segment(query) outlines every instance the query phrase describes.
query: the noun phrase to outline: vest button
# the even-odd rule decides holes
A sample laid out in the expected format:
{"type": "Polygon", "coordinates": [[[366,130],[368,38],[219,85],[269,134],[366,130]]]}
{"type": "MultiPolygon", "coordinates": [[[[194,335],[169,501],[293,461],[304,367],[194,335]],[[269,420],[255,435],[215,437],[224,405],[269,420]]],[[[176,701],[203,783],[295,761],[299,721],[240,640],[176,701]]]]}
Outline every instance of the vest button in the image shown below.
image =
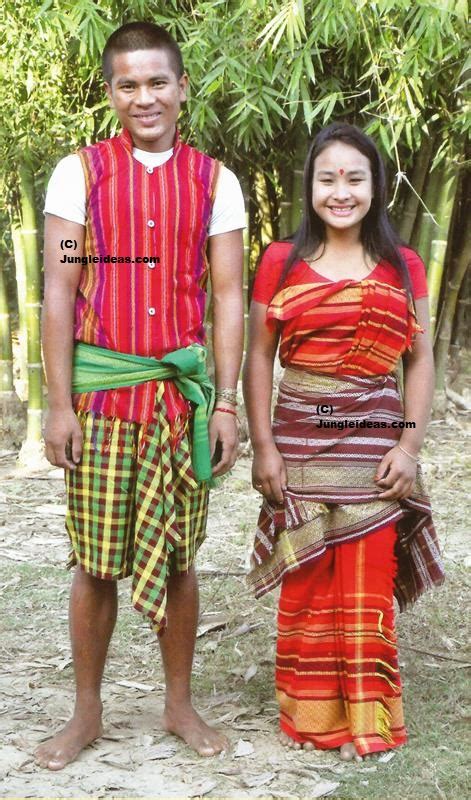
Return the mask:
{"type": "Polygon", "coordinates": [[[154,269],[156,265],[157,264],[149,262],[147,266],[148,266],[149,269],[154,269]]]}
{"type": "Polygon", "coordinates": [[[152,228],[155,227],[155,221],[151,219],[147,221],[147,223],[148,227],[152,228]]]}
{"type": "Polygon", "coordinates": [[[153,174],[153,167],[149,166],[146,169],[147,173],[149,174],[153,174]]]}
{"type": "Polygon", "coordinates": [[[148,310],[148,314],[151,316],[154,316],[156,312],[156,309],[154,307],[150,307],[148,310]]]}

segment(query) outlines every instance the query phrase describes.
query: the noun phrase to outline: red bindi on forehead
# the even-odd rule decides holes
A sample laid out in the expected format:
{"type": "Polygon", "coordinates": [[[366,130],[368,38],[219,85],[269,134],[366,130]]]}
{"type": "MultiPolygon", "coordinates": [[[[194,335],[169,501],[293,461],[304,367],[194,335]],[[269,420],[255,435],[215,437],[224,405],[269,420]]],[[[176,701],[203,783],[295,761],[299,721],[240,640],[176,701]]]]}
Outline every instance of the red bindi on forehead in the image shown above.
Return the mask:
{"type": "Polygon", "coordinates": [[[342,175],[344,174],[345,170],[343,168],[339,168],[339,174],[342,175]]]}

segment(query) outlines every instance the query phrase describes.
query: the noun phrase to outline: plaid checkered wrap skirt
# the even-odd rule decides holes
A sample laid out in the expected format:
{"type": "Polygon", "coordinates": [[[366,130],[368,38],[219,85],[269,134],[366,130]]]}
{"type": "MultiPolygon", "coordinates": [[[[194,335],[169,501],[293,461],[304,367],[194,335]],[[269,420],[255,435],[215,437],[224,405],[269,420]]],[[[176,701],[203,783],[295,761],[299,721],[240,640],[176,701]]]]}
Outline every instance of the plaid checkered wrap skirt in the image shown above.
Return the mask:
{"type": "Polygon", "coordinates": [[[66,471],[67,502],[66,526],[72,546],[68,567],[78,564],[85,572],[102,579],[111,580],[132,576],[132,601],[135,608],[149,618],[154,629],[159,633],[165,629],[166,589],[168,575],[174,572],[185,573],[190,569],[198,549],[205,537],[208,501],[208,485],[196,483],[192,469],[189,433],[185,431],[174,447],[174,435],[167,420],[164,398],[164,382],[158,382],[154,422],[146,424],[106,418],[92,413],[79,414],[84,439],[82,458],[76,469],[66,471]]]}

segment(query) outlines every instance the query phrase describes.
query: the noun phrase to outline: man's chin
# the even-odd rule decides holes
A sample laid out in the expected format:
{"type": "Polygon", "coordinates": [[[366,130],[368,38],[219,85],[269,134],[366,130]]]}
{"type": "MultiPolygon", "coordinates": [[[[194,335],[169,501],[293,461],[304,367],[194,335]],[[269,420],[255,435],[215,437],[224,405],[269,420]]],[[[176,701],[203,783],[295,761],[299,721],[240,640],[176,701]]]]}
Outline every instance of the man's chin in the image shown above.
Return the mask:
{"type": "Polygon", "coordinates": [[[173,140],[175,132],[175,128],[168,128],[158,124],[154,126],[136,126],[131,132],[132,135],[144,141],[149,142],[157,141],[165,139],[173,140]]]}
{"type": "Polygon", "coordinates": [[[134,132],[140,138],[152,140],[158,138],[162,137],[166,133],[157,125],[153,126],[137,126],[134,132]]]}

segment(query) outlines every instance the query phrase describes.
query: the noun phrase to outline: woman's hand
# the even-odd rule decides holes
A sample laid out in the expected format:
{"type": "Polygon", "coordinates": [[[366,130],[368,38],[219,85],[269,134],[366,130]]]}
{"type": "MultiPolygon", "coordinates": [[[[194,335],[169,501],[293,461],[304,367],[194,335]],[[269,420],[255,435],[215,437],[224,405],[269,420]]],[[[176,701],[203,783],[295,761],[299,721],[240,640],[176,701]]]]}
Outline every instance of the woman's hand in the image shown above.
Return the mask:
{"type": "Polygon", "coordinates": [[[252,469],[252,479],[253,487],[262,494],[271,504],[282,504],[284,499],[284,492],[287,486],[287,474],[284,462],[274,442],[263,446],[258,446],[254,454],[252,469]]]}
{"type": "Polygon", "coordinates": [[[386,453],[377,469],[374,479],[378,487],[383,490],[378,496],[378,499],[387,500],[399,500],[408,497],[413,491],[416,477],[417,467],[417,463],[414,458],[403,452],[400,448],[396,446],[386,453]]]}

